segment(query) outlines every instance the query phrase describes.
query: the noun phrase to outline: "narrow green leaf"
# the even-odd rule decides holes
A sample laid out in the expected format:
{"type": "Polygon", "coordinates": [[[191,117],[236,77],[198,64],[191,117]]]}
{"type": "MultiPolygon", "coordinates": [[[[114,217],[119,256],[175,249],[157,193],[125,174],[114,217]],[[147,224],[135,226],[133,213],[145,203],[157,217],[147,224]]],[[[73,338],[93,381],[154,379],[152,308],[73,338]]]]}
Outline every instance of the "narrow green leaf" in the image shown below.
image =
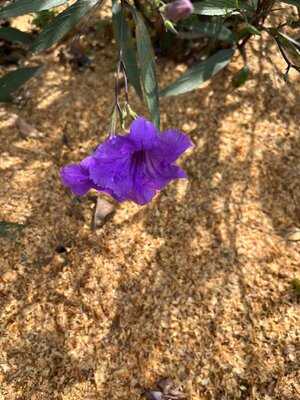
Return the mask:
{"type": "Polygon", "coordinates": [[[153,122],[159,129],[160,123],[160,116],[159,105],[158,88],[155,69],[155,57],[150,37],[142,16],[141,13],[132,7],[132,11],[136,22],[136,37],[137,45],[138,61],[141,73],[141,82],[145,101],[147,105],[153,122]]]}
{"type": "Polygon", "coordinates": [[[216,53],[212,56],[208,58],[204,61],[194,65],[189,69],[178,79],[173,83],[161,91],[160,96],[174,96],[188,92],[196,89],[226,66],[230,61],[234,53],[234,49],[230,48],[232,49],[221,50],[216,53]]]}
{"type": "Polygon", "coordinates": [[[125,17],[122,11],[122,7],[114,0],[112,9],[113,17],[113,21],[116,39],[119,47],[122,51],[122,55],[126,70],[126,72],[129,82],[135,89],[139,97],[143,97],[140,81],[140,73],[137,62],[136,55],[136,51],[133,40],[132,34],[125,17]]]}
{"type": "Polygon", "coordinates": [[[300,68],[300,42],[281,32],[274,28],[270,28],[266,30],[270,33],[271,37],[272,36],[276,39],[277,43],[283,50],[290,62],[294,64],[296,66],[300,68]]]}
{"type": "Polygon", "coordinates": [[[249,5],[252,10],[253,11],[257,10],[258,2],[260,0],[249,0],[248,5],[249,3],[249,5]]]}
{"type": "Polygon", "coordinates": [[[11,94],[22,86],[26,81],[40,73],[41,69],[41,65],[40,67],[21,68],[11,72],[0,78],[0,102],[6,102],[11,100],[11,94]]]}
{"type": "Polygon", "coordinates": [[[4,27],[0,28],[0,39],[2,39],[15,43],[20,43],[25,45],[29,45],[32,43],[33,39],[32,35],[31,35],[27,33],[11,27],[4,27]]]}
{"type": "Polygon", "coordinates": [[[16,1],[4,7],[0,8],[0,17],[5,19],[22,15],[29,13],[37,12],[59,6],[67,2],[67,0],[16,0],[16,1]]]}
{"type": "Polygon", "coordinates": [[[212,16],[222,15],[226,15],[231,13],[236,9],[236,5],[235,1],[227,0],[204,0],[200,2],[193,3],[194,8],[193,13],[196,14],[212,16]]]}
{"type": "Polygon", "coordinates": [[[40,33],[34,42],[31,51],[36,52],[42,51],[50,47],[61,39],[78,24],[82,17],[86,15],[90,10],[96,6],[99,0],[78,0],[68,8],[54,18],[52,22],[47,25],[45,29],[40,33]]]}
{"type": "Polygon", "coordinates": [[[261,31],[251,24],[247,24],[244,29],[249,30],[247,31],[251,34],[260,36],[261,35],[261,31]]]}
{"type": "Polygon", "coordinates": [[[199,2],[193,3],[194,9],[193,13],[196,14],[211,16],[215,16],[226,15],[230,14],[235,11],[242,9],[243,11],[252,9],[251,6],[247,5],[245,1],[241,2],[242,1],[230,0],[204,0],[199,2]]]}
{"type": "Polygon", "coordinates": [[[193,39],[203,37],[207,37],[226,42],[231,43],[235,43],[235,37],[233,33],[225,26],[221,23],[217,22],[208,22],[204,21],[200,22],[196,25],[189,25],[190,30],[186,32],[179,32],[180,37],[188,39],[193,39]]]}
{"type": "Polygon", "coordinates": [[[280,43],[288,47],[289,46],[292,44],[294,46],[298,49],[300,50],[300,41],[296,40],[293,38],[283,33],[271,28],[271,29],[268,30],[271,31],[275,34],[273,35],[280,40],[280,43]]]}
{"type": "Polygon", "coordinates": [[[48,24],[50,24],[57,14],[58,13],[54,11],[56,10],[44,10],[37,13],[35,13],[35,16],[32,21],[32,24],[40,30],[44,29],[48,24]]]}
{"type": "Polygon", "coordinates": [[[236,75],[234,77],[232,81],[232,82],[235,87],[239,87],[243,85],[247,80],[249,76],[249,68],[246,64],[242,69],[240,69],[236,75]]]}
{"type": "Polygon", "coordinates": [[[261,31],[254,26],[250,24],[244,24],[244,25],[241,30],[237,33],[237,38],[238,40],[242,39],[247,36],[252,35],[261,35],[261,31]]]}
{"type": "Polygon", "coordinates": [[[283,2],[290,5],[298,7],[300,7],[300,0],[282,0],[282,2],[283,2]]]}

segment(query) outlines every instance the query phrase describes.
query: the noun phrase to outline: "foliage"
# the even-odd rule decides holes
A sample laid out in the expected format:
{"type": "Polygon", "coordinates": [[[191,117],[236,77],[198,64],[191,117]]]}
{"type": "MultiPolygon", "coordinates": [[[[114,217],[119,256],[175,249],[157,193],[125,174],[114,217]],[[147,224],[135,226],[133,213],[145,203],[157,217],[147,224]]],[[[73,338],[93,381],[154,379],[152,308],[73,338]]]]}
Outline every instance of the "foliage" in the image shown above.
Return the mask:
{"type": "Polygon", "coordinates": [[[54,18],[56,14],[53,10],[44,10],[37,13],[36,13],[35,17],[32,21],[32,24],[36,26],[36,27],[40,29],[44,29],[54,18]]]}
{"type": "Polygon", "coordinates": [[[16,70],[9,73],[0,79],[0,101],[5,102],[11,100],[11,92],[14,92],[16,90],[28,80],[39,73],[41,69],[40,67],[33,67],[31,68],[20,68],[16,70]]]}
{"type": "MultiPolygon", "coordinates": [[[[246,82],[251,72],[248,67],[245,47],[253,36],[262,35],[263,41],[270,37],[275,42],[287,65],[285,76],[286,80],[291,67],[300,72],[300,43],[295,37],[300,26],[299,12],[300,8],[300,0],[287,0],[283,3],[276,0],[205,0],[195,1],[182,12],[180,1],[185,2],[185,7],[190,0],[177,0],[173,8],[173,14],[178,9],[178,15],[173,17],[173,21],[167,20],[166,5],[160,0],[112,0],[112,18],[119,51],[115,89],[116,99],[113,109],[113,127],[118,115],[122,124],[128,114],[134,115],[129,105],[127,85],[132,85],[139,97],[143,98],[148,108],[152,120],[159,128],[159,97],[174,96],[199,88],[202,84],[228,65],[234,54],[240,54],[245,65],[232,80],[233,87],[239,87],[246,82]],[[159,90],[155,69],[155,58],[163,53],[171,55],[172,52],[181,53],[183,58],[189,53],[197,60],[184,74],[166,88],[159,90]],[[125,105],[121,105],[119,99],[120,86],[119,81],[122,74],[125,81],[125,105]],[[280,17],[270,18],[277,7],[283,8],[280,17]],[[292,14],[284,11],[294,6],[292,14]]],[[[0,28],[0,39],[14,43],[18,42],[30,49],[27,54],[41,52],[55,45],[68,35],[75,36],[75,28],[84,24],[87,17],[103,4],[103,0],[77,0],[71,3],[66,0],[7,0],[0,9],[0,19],[9,21],[11,18],[29,13],[37,13],[33,23],[41,29],[35,38],[29,32],[21,32],[15,28],[7,27],[0,28]]],[[[40,67],[17,68],[0,79],[0,101],[12,100],[11,94],[40,71],[40,67]]]]}

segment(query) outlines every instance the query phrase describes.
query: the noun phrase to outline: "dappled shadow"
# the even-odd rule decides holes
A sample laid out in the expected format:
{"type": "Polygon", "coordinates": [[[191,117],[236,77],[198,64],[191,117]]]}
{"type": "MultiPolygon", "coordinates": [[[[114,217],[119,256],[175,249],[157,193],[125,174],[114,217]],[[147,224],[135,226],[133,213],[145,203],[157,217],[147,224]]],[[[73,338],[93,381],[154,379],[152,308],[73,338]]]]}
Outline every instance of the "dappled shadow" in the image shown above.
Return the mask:
{"type": "MultiPolygon", "coordinates": [[[[297,298],[282,292],[274,293],[274,288],[265,288],[265,299],[259,293],[255,299],[255,288],[248,282],[257,261],[244,253],[241,241],[243,233],[243,206],[253,200],[254,194],[247,191],[253,183],[252,171],[254,165],[265,165],[265,158],[257,160],[256,153],[262,139],[268,141],[268,132],[262,132],[260,137],[256,137],[256,131],[261,123],[272,121],[290,124],[292,118],[287,116],[286,94],[275,87],[261,65],[260,72],[251,78],[254,84],[250,90],[239,92],[229,107],[224,106],[231,91],[230,85],[220,90],[223,82],[227,82],[226,73],[220,74],[209,86],[195,95],[199,106],[211,120],[201,131],[201,146],[196,146],[191,155],[185,158],[184,165],[189,177],[189,185],[183,197],[176,201],[178,194],[174,186],[158,196],[154,204],[143,213],[144,227],[151,236],[162,239],[164,244],[159,247],[150,263],[146,263],[139,275],[130,281],[124,276],[119,287],[118,310],[111,330],[104,340],[104,346],[112,346],[115,350],[115,364],[131,372],[121,382],[114,374],[114,369],[107,372],[105,397],[111,397],[116,389],[116,380],[121,392],[133,381],[143,382],[149,369],[154,368],[158,374],[176,377],[189,388],[193,385],[210,398],[250,398],[254,390],[261,396],[276,394],[276,381],[291,371],[297,372],[297,362],[288,362],[276,368],[267,365],[263,355],[258,352],[260,335],[264,335],[259,323],[285,309],[297,305],[297,298]],[[252,110],[251,119],[237,122],[247,124],[248,139],[248,152],[240,157],[238,145],[225,158],[223,149],[224,131],[221,126],[224,119],[235,111],[249,106],[252,110]],[[237,362],[226,358],[227,352],[239,354],[243,361],[237,362]],[[227,333],[227,324],[233,328],[233,336],[227,333]],[[210,91],[210,101],[201,107],[210,91]],[[206,365],[210,365],[209,371],[205,371],[206,365]]],[[[295,122],[297,113],[297,92],[293,102],[288,105],[295,122]]],[[[248,230],[264,234],[260,226],[245,224],[248,230]]],[[[261,198],[263,212],[272,202],[272,195],[267,199],[261,198]]],[[[278,342],[269,345],[271,352],[280,347],[278,342]]],[[[196,101],[185,98],[186,109],[196,101]]],[[[292,339],[286,338],[285,346],[292,346],[292,339]]],[[[260,190],[264,190],[265,182],[260,182],[260,190]]],[[[199,144],[198,130],[194,138],[199,144]]],[[[261,266],[269,265],[270,260],[266,260],[261,266]]],[[[272,262],[281,255],[271,257],[272,262]]],[[[177,109],[172,102],[173,113],[177,109]]],[[[276,274],[276,280],[284,277],[276,274]]]]}
{"type": "Polygon", "coordinates": [[[43,331],[42,327],[38,332],[32,331],[20,336],[19,343],[15,343],[10,349],[7,354],[9,361],[9,366],[6,371],[5,376],[8,386],[13,385],[13,391],[21,391],[22,398],[29,399],[35,398],[44,399],[53,399],[60,398],[63,392],[67,393],[68,386],[81,381],[89,382],[94,386],[94,376],[93,369],[83,362],[73,358],[68,352],[64,345],[66,332],[60,329],[58,324],[56,331],[43,331]]]}
{"type": "MultiPolygon", "coordinates": [[[[275,230],[281,235],[285,237],[289,229],[299,227],[300,221],[300,208],[299,204],[300,198],[299,182],[300,170],[299,158],[300,152],[300,136],[293,136],[287,129],[285,138],[278,141],[278,148],[265,151],[264,156],[265,163],[262,167],[261,174],[261,200],[268,199],[268,201],[263,201],[263,210],[272,221],[275,230]]],[[[300,111],[300,106],[298,106],[298,116],[300,111]]]]}
{"type": "MultiPolygon", "coordinates": [[[[279,382],[285,375],[296,373],[298,363],[289,357],[295,343],[293,322],[277,331],[270,328],[278,316],[297,305],[297,298],[289,294],[286,286],[293,270],[280,275],[280,269],[283,262],[280,231],[291,223],[281,225],[281,220],[295,220],[296,210],[290,211],[289,192],[298,197],[295,173],[298,145],[293,133],[281,143],[274,142],[273,127],[285,126],[296,129],[298,108],[296,88],[287,101],[286,89],[275,87],[265,60],[255,69],[247,86],[234,92],[229,81],[232,71],[223,71],[206,87],[183,98],[163,100],[163,113],[173,127],[182,124],[182,115],[187,115],[196,126],[190,130],[196,147],[181,161],[189,177],[189,183],[174,183],[156,197],[152,204],[143,208],[123,204],[117,212],[124,218],[118,222],[118,215],[97,234],[90,232],[91,203],[88,197],[77,202],[62,188],[58,179],[59,167],[67,162],[79,160],[102,139],[107,126],[105,117],[112,102],[111,89],[113,74],[111,62],[102,63],[101,59],[111,58],[111,51],[106,48],[96,54],[94,71],[48,84],[47,95],[37,82],[33,87],[36,97],[21,114],[28,118],[38,106],[38,129],[47,131],[47,136],[33,145],[14,136],[4,140],[4,151],[21,160],[16,169],[9,167],[3,172],[14,182],[21,170],[33,172],[27,182],[17,181],[22,192],[16,202],[26,199],[32,208],[26,217],[27,226],[14,251],[7,242],[4,251],[12,257],[7,259],[3,276],[1,304],[2,331],[14,332],[17,327],[21,332],[4,344],[6,369],[4,375],[12,400],[22,396],[27,400],[39,395],[48,400],[70,392],[74,398],[137,399],[145,386],[152,385],[154,376],[169,375],[181,382],[189,395],[214,399],[231,398],[247,399],[257,393],[258,397],[282,395],[279,382]],[[256,214],[262,223],[246,213],[256,203],[256,214]],[[58,255],[54,249],[61,243],[67,251],[58,255]],[[52,84],[60,91],[51,100],[52,84]],[[67,136],[67,146],[63,139],[63,133],[67,136]],[[274,242],[268,242],[268,233],[274,242]],[[75,392],[77,383],[81,391],[75,392]]],[[[295,264],[296,256],[293,252],[288,254],[295,264]]],[[[55,66],[59,76],[61,66],[55,66]]]]}

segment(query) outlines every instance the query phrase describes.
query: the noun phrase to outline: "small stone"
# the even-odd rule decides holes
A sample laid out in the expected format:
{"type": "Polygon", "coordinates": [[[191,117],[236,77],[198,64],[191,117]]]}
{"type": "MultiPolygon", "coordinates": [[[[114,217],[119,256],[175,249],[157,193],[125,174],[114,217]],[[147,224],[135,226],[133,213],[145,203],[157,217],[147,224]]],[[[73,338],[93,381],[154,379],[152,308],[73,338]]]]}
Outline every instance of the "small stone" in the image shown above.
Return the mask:
{"type": "Polygon", "coordinates": [[[200,381],[203,386],[207,386],[210,382],[211,381],[207,378],[205,378],[200,381]]]}
{"type": "Polygon", "coordinates": [[[294,228],[292,229],[287,233],[286,238],[289,241],[300,241],[300,229],[298,228],[294,228]]]}
{"type": "Polygon", "coordinates": [[[15,271],[8,271],[2,275],[2,278],[4,282],[12,282],[16,280],[17,278],[17,272],[15,271]]]}
{"type": "Polygon", "coordinates": [[[196,129],[197,127],[197,123],[193,121],[189,121],[191,122],[186,123],[185,122],[182,126],[183,131],[188,132],[189,132],[196,129]]]}

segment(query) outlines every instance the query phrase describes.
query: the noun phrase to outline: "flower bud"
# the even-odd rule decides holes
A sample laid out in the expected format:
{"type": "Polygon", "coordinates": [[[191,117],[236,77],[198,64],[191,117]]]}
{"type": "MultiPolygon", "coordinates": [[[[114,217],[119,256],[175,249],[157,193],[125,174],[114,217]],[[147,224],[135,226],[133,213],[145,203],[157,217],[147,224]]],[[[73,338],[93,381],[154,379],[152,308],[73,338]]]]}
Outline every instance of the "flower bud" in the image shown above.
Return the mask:
{"type": "Polygon", "coordinates": [[[193,6],[190,0],[175,0],[166,5],[164,13],[165,13],[165,17],[169,20],[176,22],[189,16],[193,11],[193,6]]]}

